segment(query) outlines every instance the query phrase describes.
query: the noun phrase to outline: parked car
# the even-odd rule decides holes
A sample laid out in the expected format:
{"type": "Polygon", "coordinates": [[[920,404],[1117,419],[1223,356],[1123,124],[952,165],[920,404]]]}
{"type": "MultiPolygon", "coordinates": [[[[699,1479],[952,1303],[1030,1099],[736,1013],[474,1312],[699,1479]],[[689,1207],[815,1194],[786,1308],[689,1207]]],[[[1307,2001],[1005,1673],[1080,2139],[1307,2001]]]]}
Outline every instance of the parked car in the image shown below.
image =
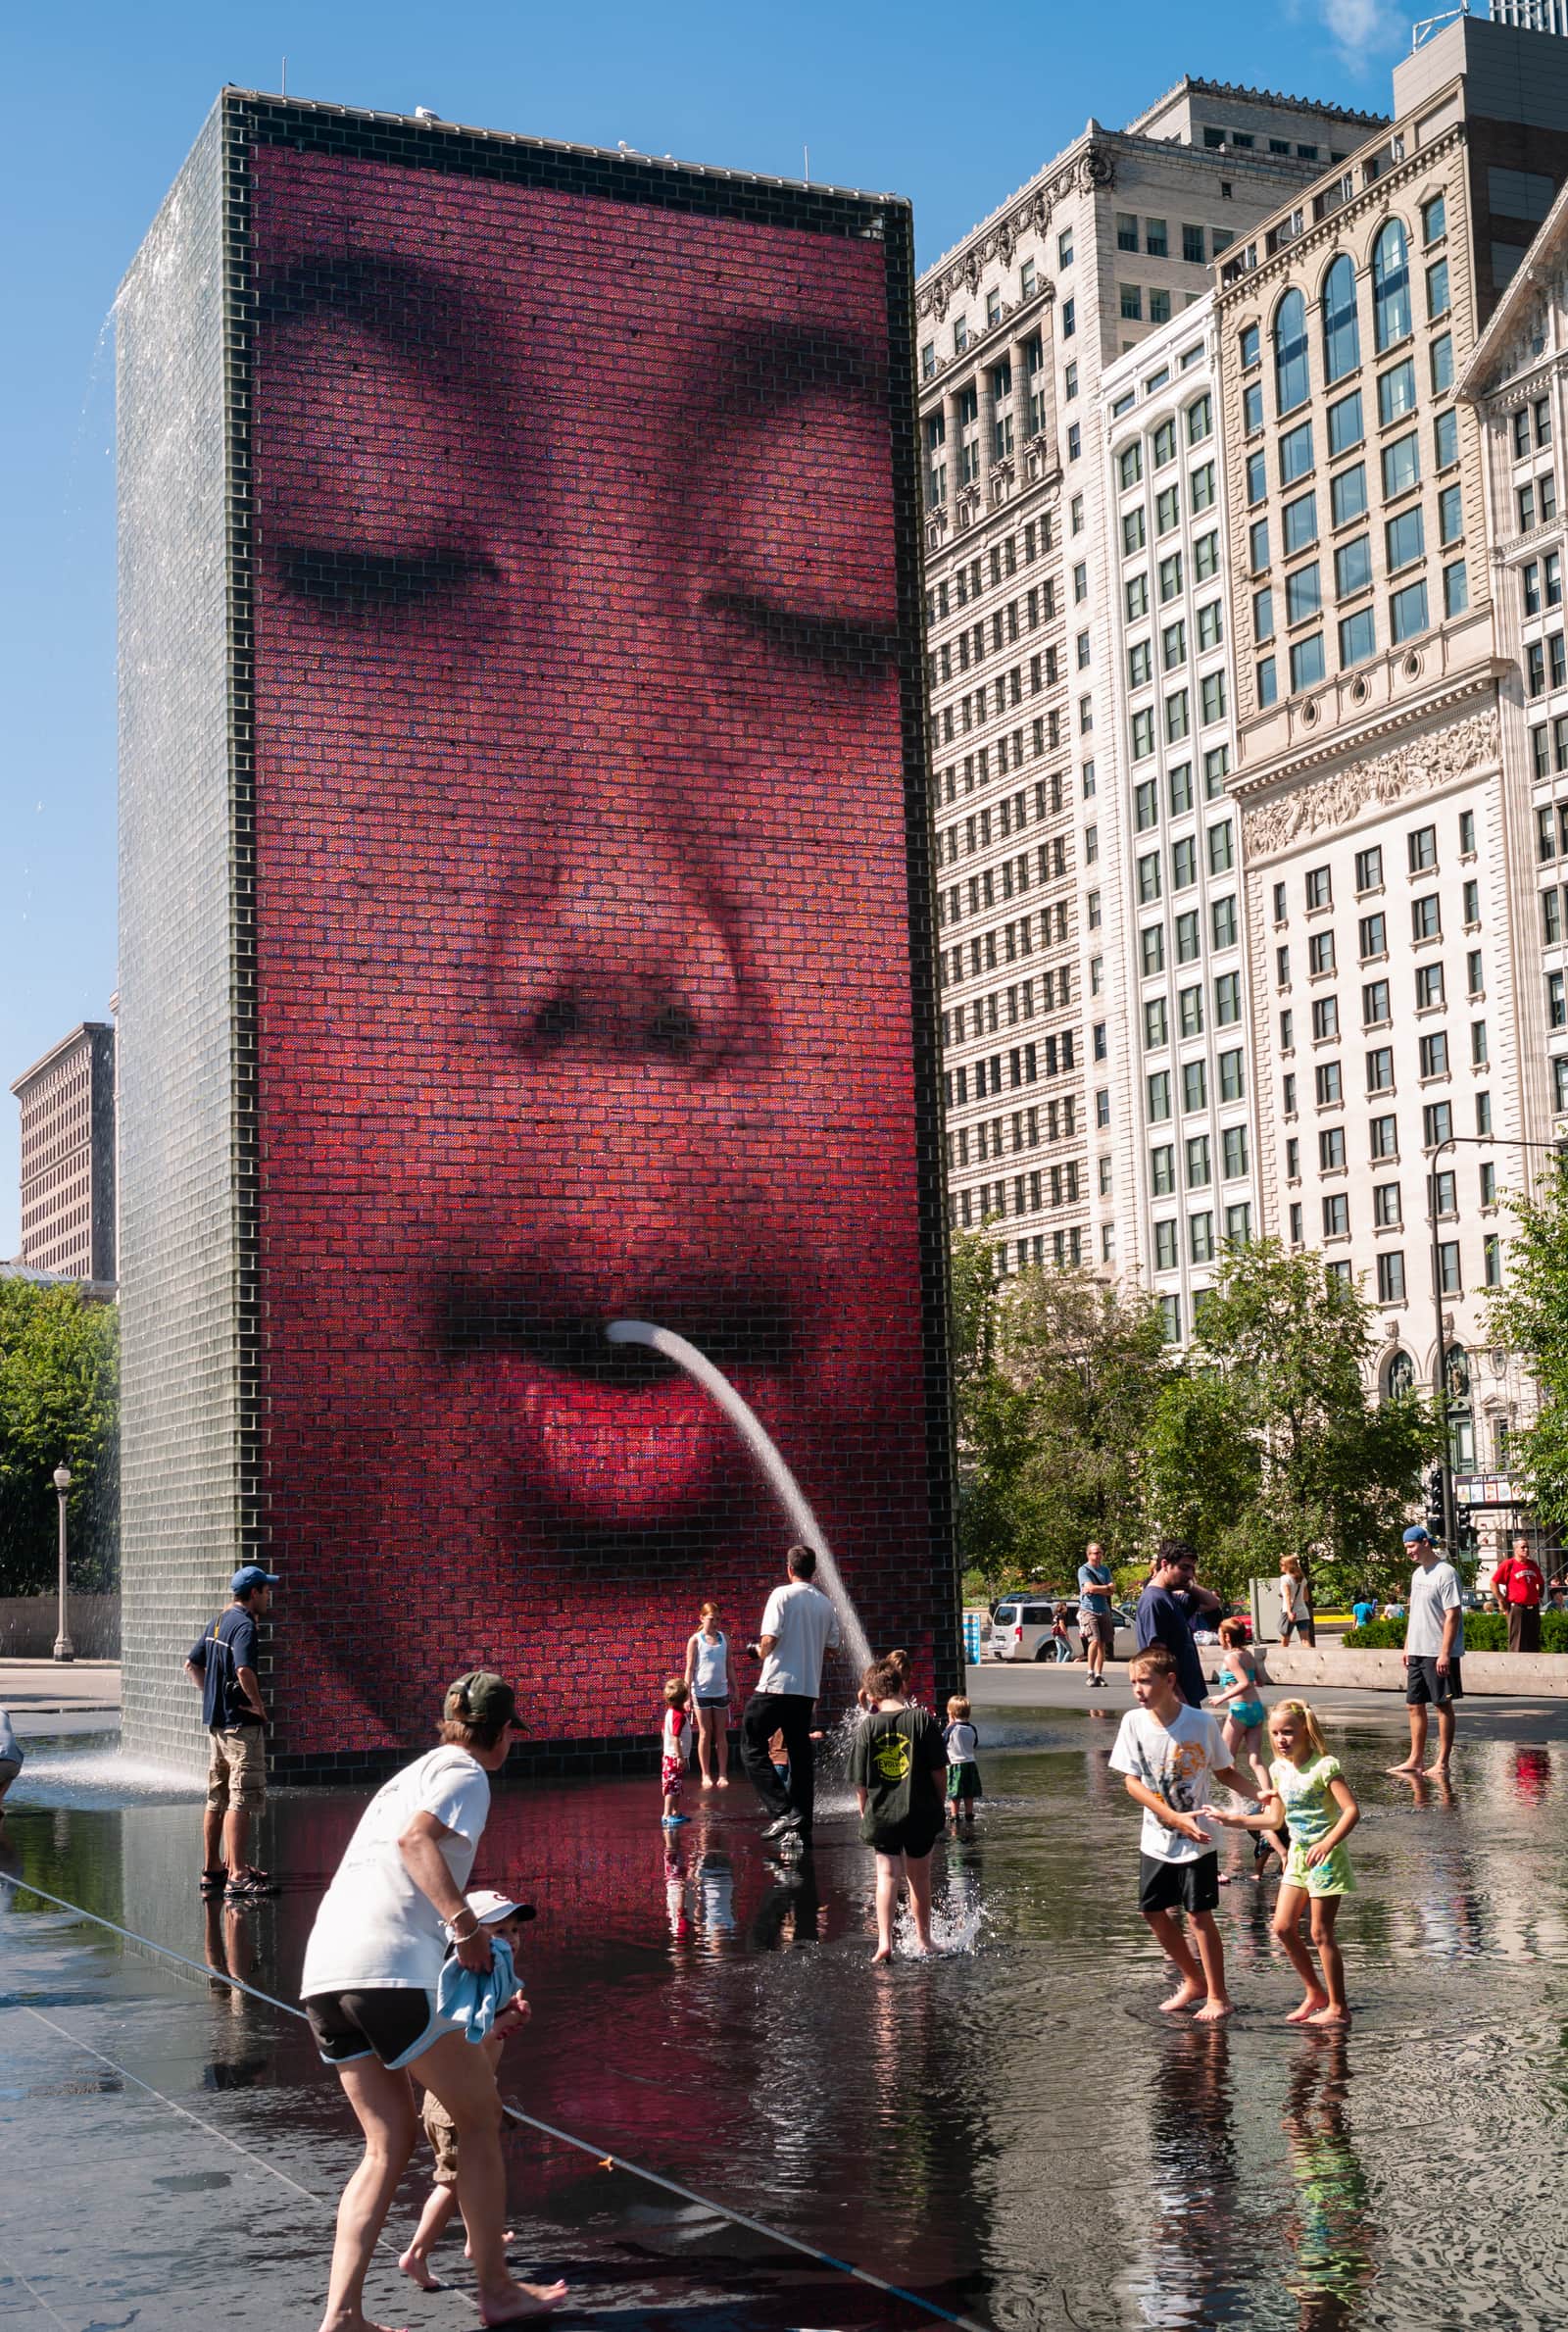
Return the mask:
{"type": "Polygon", "coordinates": [[[1049,1660],[1056,1606],[1053,1600],[1016,1598],[1000,1602],[993,1611],[989,1654],[995,1659],[1012,1661],[1049,1660]]]}
{"type": "MultiPolygon", "coordinates": [[[[1078,1601],[1076,1596],[1005,1598],[993,1609],[991,1636],[985,1650],[995,1659],[1018,1662],[1032,1661],[1044,1662],[1052,1659],[1052,1631],[1058,1609],[1072,1636],[1075,1656],[1079,1653],[1077,1626],[1078,1601]]],[[[1113,1606],[1114,1633],[1111,1657],[1121,1662],[1130,1658],[1136,1648],[1136,1614],[1130,1608],[1113,1606]]]]}

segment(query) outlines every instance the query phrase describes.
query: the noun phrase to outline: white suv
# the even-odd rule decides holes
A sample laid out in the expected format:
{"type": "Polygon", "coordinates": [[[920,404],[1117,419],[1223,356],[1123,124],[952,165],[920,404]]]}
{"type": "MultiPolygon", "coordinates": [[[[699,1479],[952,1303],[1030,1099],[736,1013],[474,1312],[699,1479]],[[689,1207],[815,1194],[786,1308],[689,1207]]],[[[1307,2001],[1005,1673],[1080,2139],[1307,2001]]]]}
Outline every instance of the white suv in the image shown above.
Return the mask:
{"type": "Polygon", "coordinates": [[[998,1604],[993,1613],[989,1650],[992,1658],[1010,1661],[1048,1660],[1056,1606],[1050,1600],[1015,1598],[998,1604]]]}

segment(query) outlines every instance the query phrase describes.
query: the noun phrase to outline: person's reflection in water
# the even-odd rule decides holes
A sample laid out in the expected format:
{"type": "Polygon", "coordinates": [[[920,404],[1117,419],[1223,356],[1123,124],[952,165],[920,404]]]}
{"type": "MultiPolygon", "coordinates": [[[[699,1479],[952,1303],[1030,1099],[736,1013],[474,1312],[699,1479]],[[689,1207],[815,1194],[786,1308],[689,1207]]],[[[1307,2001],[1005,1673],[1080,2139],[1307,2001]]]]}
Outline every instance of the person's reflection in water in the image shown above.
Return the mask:
{"type": "Polygon", "coordinates": [[[696,1872],[697,1906],[703,1942],[709,1951],[717,1952],[736,1931],[734,1904],[734,1871],[729,1856],[721,1850],[705,1849],[699,1860],[696,1872]]]}
{"type": "Polygon", "coordinates": [[[1435,1802],[1445,1809],[1453,1809],[1456,1803],[1454,1788],[1449,1774],[1430,1775],[1424,1772],[1401,1774],[1397,1776],[1409,1788],[1413,1807],[1423,1809],[1435,1802]]]}
{"type": "Polygon", "coordinates": [[[1150,2135],[1152,2181],[1150,2224],[1144,2261],[1133,2268],[1129,2286],[1141,2323],[1156,2327],[1200,2326],[1244,2320],[1244,2292],[1229,2276],[1240,2255],[1235,2219],[1238,2175],[1228,2028],[1217,2024],[1173,2031],[1163,2043],[1152,2085],[1150,2135]]]}
{"type": "Polygon", "coordinates": [[[693,1932],[687,1889],[687,1873],[684,1859],[678,1848],[666,1849],[663,1864],[664,1893],[670,1935],[676,1943],[690,1942],[693,1932]]]}
{"type": "Polygon", "coordinates": [[[760,1901],[752,1918],[751,1939],[754,1948],[768,1951],[820,1939],[822,1909],[812,1858],[805,1857],[799,1864],[770,1861],[765,1864],[773,1884],[760,1901]]]}
{"type": "Polygon", "coordinates": [[[1515,1756],[1514,1778],[1517,1796],[1525,1804],[1536,1805],[1544,1802],[1549,1793],[1551,1778],[1551,1761],[1549,1749],[1544,1744],[1519,1745],[1515,1756]]]}
{"type": "Polygon", "coordinates": [[[1330,2031],[1311,2040],[1298,2056],[1291,2079],[1284,2124],[1298,2204],[1287,2230],[1296,2255],[1287,2285],[1298,2304],[1299,2332],[1334,2332],[1360,2322],[1360,2298],[1375,2277],[1375,2227],[1367,2208],[1368,2183],[1348,2125],[1348,2059],[1347,2035],[1330,2031]]]}
{"type": "Polygon", "coordinates": [[[203,2067],[203,2087],[216,2091],[254,2086],[266,2077],[270,2057],[254,2019],[257,2006],[238,1985],[254,1983],[255,1956],[253,1929],[254,1905],[228,1905],[218,1898],[204,1901],[204,1959],[212,1973],[209,1987],[216,2010],[227,2011],[225,2019],[213,2022],[214,2055],[203,2067]]]}

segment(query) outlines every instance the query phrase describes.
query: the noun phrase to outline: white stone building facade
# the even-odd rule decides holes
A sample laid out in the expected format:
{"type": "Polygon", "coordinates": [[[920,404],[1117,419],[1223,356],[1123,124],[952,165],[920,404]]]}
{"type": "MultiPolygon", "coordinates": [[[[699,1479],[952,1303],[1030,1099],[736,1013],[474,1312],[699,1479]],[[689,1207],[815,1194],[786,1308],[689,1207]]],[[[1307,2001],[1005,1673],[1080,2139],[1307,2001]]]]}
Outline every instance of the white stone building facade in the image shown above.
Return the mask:
{"type": "Polygon", "coordinates": [[[1209,293],[1212,262],[1277,205],[1365,137],[1377,119],[1188,79],[1120,134],[1096,124],[927,272],[918,288],[934,796],[950,1206],[956,1227],[987,1227],[1004,1270],[1035,1263],[1137,1264],[1144,1240],[1135,1212],[1124,1223],[1136,1131],[1125,1098],[1138,1064],[1109,1006],[1103,866],[1126,861],[1110,626],[1123,565],[1106,480],[1102,372],[1209,293]]]}

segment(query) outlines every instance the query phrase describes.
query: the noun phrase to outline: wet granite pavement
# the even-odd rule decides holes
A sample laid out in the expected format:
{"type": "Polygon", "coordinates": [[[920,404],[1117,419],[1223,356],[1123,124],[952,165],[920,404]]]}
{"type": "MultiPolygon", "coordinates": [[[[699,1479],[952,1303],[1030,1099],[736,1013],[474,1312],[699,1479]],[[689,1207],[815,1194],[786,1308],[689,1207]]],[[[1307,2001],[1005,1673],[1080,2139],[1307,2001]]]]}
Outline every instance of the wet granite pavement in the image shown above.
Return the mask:
{"type": "MultiPolygon", "coordinates": [[[[718,1793],[667,1851],[649,1780],[502,1786],[476,1874],[540,1904],[523,1960],[535,2020],[508,2051],[503,2089],[533,2114],[1001,2332],[1039,2326],[1546,2326],[1568,2305],[1568,1750],[1553,1739],[1462,1738],[1449,1794],[1388,1780],[1389,1729],[1337,1723],[1332,1736],[1365,1807],[1352,1848],[1359,1885],[1341,1921],[1357,2023],[1348,2042],[1280,2025],[1294,1993],[1265,1933],[1273,1893],[1250,1883],[1250,1841],[1229,1839],[1221,1919],[1241,2012],[1227,2028],[1171,2030],[1156,2012],[1160,1969],[1135,1910],[1137,1817],[1107,1767],[1110,1716],[1015,1710],[984,1717],[986,1803],[974,1843],[937,1849],[940,1961],[869,1966],[870,1867],[842,1790],[829,1788],[816,1855],[795,1871],[768,1861],[747,1791],[718,1793]]],[[[317,2326],[335,2195],[357,2155],[349,2113],[294,2017],[48,1906],[24,1880],[291,2004],[315,1899],[363,1800],[347,1792],[287,1792],[269,1809],[263,1858],[284,1875],[284,1893],[253,1910],[205,1912],[195,1896],[196,1794],[115,1761],[99,1744],[36,1742],[13,1799],[0,1896],[0,2323],[98,2332],[317,2326]]],[[[509,2141],[517,2260],[571,2281],[570,2324],[785,2328],[915,2324],[938,2317],[855,2285],[591,2157],[522,2131],[509,2141]]],[[[426,2298],[395,2271],[423,2189],[416,2161],[369,2293],[381,2321],[424,2329],[475,2323],[456,2241],[438,2255],[459,2288],[426,2298]]]]}

